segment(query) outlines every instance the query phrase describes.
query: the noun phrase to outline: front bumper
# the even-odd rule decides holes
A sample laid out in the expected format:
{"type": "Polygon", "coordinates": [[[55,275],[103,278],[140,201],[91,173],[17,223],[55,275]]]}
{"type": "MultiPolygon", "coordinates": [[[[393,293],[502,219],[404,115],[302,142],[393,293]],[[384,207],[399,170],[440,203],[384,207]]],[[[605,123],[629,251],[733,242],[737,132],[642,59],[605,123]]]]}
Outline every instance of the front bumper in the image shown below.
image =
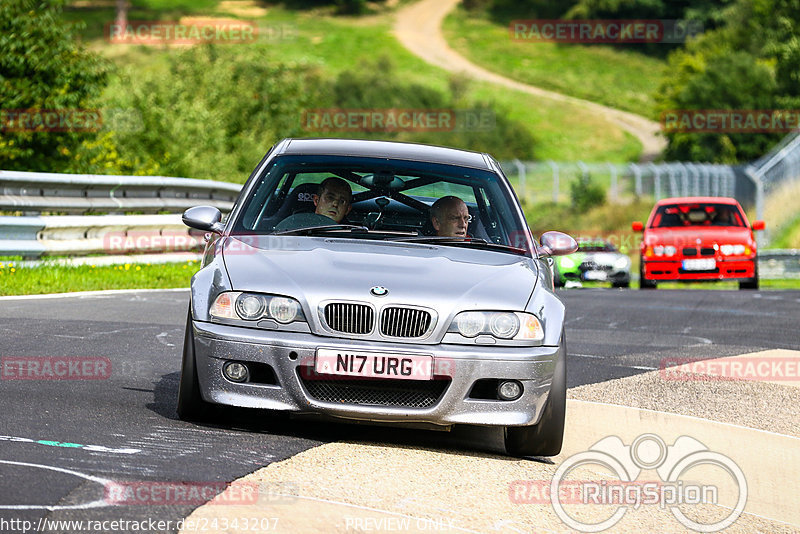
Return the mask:
{"type": "Polygon", "coordinates": [[[755,259],[742,259],[732,260],[716,259],[716,269],[707,271],[687,271],[682,268],[682,259],[669,261],[649,260],[644,262],[644,275],[647,280],[658,281],[702,281],[725,280],[746,280],[755,277],[755,259]]]}
{"type": "MultiPolygon", "coordinates": [[[[196,367],[202,396],[207,401],[225,405],[323,415],[355,420],[394,423],[419,423],[449,426],[455,424],[503,426],[523,426],[537,423],[547,399],[557,359],[565,357],[563,345],[559,347],[507,347],[452,345],[427,345],[356,340],[318,336],[313,334],[272,331],[194,321],[196,367]],[[446,369],[446,385],[435,403],[425,408],[365,404],[356,402],[331,402],[312,396],[303,377],[308,377],[318,347],[338,349],[407,353],[433,354],[437,369],[446,369]],[[223,364],[229,360],[267,364],[274,370],[275,384],[233,383],[222,375],[223,364]],[[470,393],[478,379],[515,379],[524,386],[521,397],[513,401],[471,399],[470,393]]],[[[394,385],[406,381],[379,379],[371,382],[379,387],[383,380],[394,385]]]]}

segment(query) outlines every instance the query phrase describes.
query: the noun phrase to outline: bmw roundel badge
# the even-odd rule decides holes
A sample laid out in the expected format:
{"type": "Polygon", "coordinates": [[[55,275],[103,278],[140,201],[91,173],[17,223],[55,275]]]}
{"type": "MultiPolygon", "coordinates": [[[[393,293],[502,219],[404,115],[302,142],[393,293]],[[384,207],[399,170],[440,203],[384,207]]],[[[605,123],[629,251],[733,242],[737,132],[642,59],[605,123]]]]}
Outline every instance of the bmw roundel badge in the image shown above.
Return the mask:
{"type": "Polygon", "coordinates": [[[382,286],[375,286],[371,288],[370,292],[375,296],[384,296],[388,294],[388,289],[382,286]]]}

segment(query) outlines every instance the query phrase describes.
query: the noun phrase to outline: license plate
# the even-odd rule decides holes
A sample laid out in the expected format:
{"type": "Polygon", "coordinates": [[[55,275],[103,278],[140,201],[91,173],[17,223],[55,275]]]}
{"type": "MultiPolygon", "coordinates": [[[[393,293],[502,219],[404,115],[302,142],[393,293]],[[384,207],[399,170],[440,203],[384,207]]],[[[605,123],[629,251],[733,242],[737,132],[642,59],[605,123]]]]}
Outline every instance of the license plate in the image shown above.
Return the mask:
{"type": "Polygon", "coordinates": [[[712,270],[716,268],[716,261],[713,259],[687,259],[683,261],[683,269],[689,271],[697,271],[712,270]]]}
{"type": "Polygon", "coordinates": [[[584,276],[585,280],[607,280],[607,273],[603,271],[585,271],[584,276]]]}
{"type": "Polygon", "coordinates": [[[347,351],[319,348],[316,355],[315,366],[316,373],[332,375],[415,380],[433,380],[433,356],[427,355],[366,352],[362,351],[347,351]]]}

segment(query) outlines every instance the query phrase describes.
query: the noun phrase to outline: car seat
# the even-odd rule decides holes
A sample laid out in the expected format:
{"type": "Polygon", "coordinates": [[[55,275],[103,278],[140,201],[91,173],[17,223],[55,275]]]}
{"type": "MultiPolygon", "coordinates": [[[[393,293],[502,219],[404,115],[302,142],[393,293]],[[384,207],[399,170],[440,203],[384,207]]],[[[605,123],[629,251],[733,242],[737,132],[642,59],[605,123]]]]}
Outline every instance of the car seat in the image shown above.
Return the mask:
{"type": "Polygon", "coordinates": [[[287,196],[283,204],[276,213],[267,218],[263,218],[259,228],[272,228],[287,217],[296,213],[313,213],[315,210],[314,197],[317,193],[319,186],[317,183],[303,183],[294,187],[287,196]]]}

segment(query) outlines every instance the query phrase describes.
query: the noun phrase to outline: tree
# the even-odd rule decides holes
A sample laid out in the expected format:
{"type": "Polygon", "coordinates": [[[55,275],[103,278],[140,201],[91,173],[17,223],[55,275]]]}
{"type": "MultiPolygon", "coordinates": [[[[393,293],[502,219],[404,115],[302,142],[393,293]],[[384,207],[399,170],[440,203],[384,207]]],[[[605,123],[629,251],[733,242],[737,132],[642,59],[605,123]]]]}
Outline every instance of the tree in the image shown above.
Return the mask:
{"type": "Polygon", "coordinates": [[[39,171],[58,171],[68,167],[75,151],[84,139],[93,139],[95,131],[68,126],[71,131],[52,131],[63,127],[36,126],[36,120],[23,124],[15,121],[22,110],[48,110],[66,114],[90,109],[92,100],[102,91],[107,79],[107,65],[97,56],[85,50],[76,40],[73,28],[60,17],[63,2],[59,0],[1,0],[0,5],[0,104],[2,116],[0,123],[0,168],[39,171]]]}
{"type": "MultiPolygon", "coordinates": [[[[724,25],[687,44],[686,48],[674,52],[669,59],[669,67],[656,96],[660,110],[748,110],[795,109],[800,107],[800,42],[797,29],[800,25],[800,7],[797,0],[737,0],[725,12],[724,25]]],[[[747,161],[762,155],[786,133],[698,133],[674,132],[666,134],[669,142],[666,158],[732,163],[747,161]]]]}

